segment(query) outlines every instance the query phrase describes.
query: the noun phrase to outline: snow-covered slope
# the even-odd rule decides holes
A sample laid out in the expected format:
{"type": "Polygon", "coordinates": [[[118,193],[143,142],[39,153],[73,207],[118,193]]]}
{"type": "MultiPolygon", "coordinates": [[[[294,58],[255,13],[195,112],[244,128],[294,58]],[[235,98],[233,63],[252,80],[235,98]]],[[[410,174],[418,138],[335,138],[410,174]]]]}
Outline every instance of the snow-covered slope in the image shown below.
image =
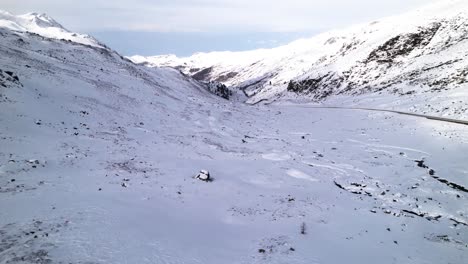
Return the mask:
{"type": "MultiPolygon", "coordinates": [[[[468,150],[468,126],[388,113],[333,109],[314,109],[307,106],[263,105],[252,106],[225,100],[208,92],[205,86],[173,69],[150,68],[134,64],[109,49],[0,28],[0,263],[95,263],[242,264],[377,263],[446,263],[465,264],[468,254],[468,168],[466,163],[468,150]],[[201,169],[208,170],[213,181],[206,182],[193,178],[201,169]]],[[[215,85],[208,87],[224,96],[224,89],[215,85]]]]}
{"type": "Polygon", "coordinates": [[[306,98],[318,100],[334,98],[338,95],[344,96],[365,94],[378,92],[388,94],[389,101],[406,101],[408,105],[417,104],[419,110],[439,115],[467,117],[467,106],[458,101],[468,101],[468,0],[443,0],[409,13],[380,20],[342,30],[327,32],[311,38],[296,41],[288,45],[272,49],[241,52],[225,52],[199,53],[187,58],[178,58],[172,55],[149,57],[133,56],[133,61],[151,66],[173,66],[199,80],[217,80],[227,85],[244,89],[251,98],[249,102],[253,103],[265,99],[272,100],[279,99],[306,98]],[[430,103],[430,107],[422,103],[436,96],[440,99],[430,103]]]}
{"type": "Polygon", "coordinates": [[[16,16],[4,11],[0,10],[0,28],[5,28],[16,31],[35,33],[48,38],[61,39],[67,40],[78,43],[99,47],[106,47],[100,43],[95,39],[87,35],[71,32],[57,22],[46,14],[30,13],[16,16]]]}

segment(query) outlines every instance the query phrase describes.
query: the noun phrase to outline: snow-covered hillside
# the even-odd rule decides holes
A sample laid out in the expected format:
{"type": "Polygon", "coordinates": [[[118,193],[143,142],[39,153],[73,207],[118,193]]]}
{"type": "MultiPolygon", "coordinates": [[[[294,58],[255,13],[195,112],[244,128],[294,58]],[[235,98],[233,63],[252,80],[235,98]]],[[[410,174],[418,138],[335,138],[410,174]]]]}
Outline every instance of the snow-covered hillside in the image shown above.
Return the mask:
{"type": "MultiPolygon", "coordinates": [[[[172,55],[149,57],[133,56],[132,61],[150,66],[173,66],[200,80],[220,81],[229,86],[241,88],[251,97],[248,102],[253,103],[263,100],[273,101],[279,99],[312,99],[316,101],[339,98],[348,102],[358,95],[373,93],[382,93],[391,102],[406,101],[404,106],[390,105],[396,109],[408,110],[416,103],[418,111],[447,116],[468,117],[468,107],[464,102],[468,101],[468,0],[443,0],[409,13],[380,20],[342,30],[327,32],[311,38],[296,41],[288,45],[272,49],[237,52],[225,52],[199,53],[187,58],[178,58],[172,55]]],[[[362,104],[369,106],[369,99],[362,104]]]]}
{"type": "MultiPolygon", "coordinates": [[[[203,85],[176,70],[168,68],[150,68],[135,64],[108,48],[53,38],[24,31],[0,28],[0,263],[162,263],[213,264],[228,263],[245,264],[376,263],[446,263],[465,264],[468,257],[468,126],[391,113],[336,109],[319,109],[304,105],[248,105],[215,96],[203,85]],[[212,180],[207,182],[194,178],[202,170],[208,170],[212,180]]],[[[223,87],[213,83],[208,88],[222,96],[227,93],[223,87]]]]}

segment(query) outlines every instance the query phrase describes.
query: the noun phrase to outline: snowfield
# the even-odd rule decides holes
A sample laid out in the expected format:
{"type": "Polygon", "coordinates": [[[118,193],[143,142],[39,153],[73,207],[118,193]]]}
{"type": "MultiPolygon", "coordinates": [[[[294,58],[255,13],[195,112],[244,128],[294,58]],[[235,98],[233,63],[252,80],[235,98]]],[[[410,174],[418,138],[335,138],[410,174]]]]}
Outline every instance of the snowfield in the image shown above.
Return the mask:
{"type": "MultiPolygon", "coordinates": [[[[105,46],[35,34],[8,26],[0,29],[0,263],[198,263],[202,264],[237,263],[309,264],[316,263],[466,263],[468,253],[468,126],[393,113],[360,110],[311,108],[311,104],[283,103],[270,105],[250,105],[224,99],[210,92],[211,88],[172,68],[152,68],[135,64],[105,46]],[[203,170],[208,170],[211,181],[202,181],[196,177],[203,170]]],[[[355,100],[393,105],[394,97],[368,93],[355,100]]],[[[401,109],[411,111],[412,101],[398,96],[401,109]]],[[[353,106],[353,98],[335,97],[337,104],[353,106]]]]}

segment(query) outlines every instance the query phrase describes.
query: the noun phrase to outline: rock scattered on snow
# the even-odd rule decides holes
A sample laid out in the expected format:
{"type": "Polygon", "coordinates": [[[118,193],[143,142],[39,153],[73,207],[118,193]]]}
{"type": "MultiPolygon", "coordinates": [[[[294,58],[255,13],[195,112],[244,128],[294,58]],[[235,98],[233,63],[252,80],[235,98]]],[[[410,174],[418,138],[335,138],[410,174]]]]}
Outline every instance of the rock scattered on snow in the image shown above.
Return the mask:
{"type": "Polygon", "coordinates": [[[415,160],[415,163],[416,161],[418,167],[423,168],[428,168],[428,166],[423,162],[425,162],[423,158],[422,160],[415,160]]]}
{"type": "Polygon", "coordinates": [[[195,178],[200,180],[203,181],[207,182],[212,181],[211,176],[210,178],[210,173],[206,170],[201,170],[197,176],[195,178]]]}

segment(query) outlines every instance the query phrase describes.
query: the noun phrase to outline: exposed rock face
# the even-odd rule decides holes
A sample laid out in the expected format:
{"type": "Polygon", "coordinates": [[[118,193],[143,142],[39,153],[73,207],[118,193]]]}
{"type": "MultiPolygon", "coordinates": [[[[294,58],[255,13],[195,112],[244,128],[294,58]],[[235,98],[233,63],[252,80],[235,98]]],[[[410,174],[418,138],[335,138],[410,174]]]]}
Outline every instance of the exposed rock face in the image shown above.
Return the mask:
{"type": "Polygon", "coordinates": [[[208,81],[211,73],[213,70],[213,68],[211,67],[209,68],[204,69],[200,71],[199,71],[192,75],[193,78],[200,81],[208,81]]]}
{"type": "Polygon", "coordinates": [[[369,56],[366,61],[368,63],[374,61],[381,63],[393,63],[396,58],[401,57],[407,56],[414,50],[419,48],[423,48],[429,44],[434,36],[441,26],[441,23],[434,23],[427,28],[420,28],[419,31],[411,33],[399,35],[394,37],[387,41],[369,54],[369,56]]]}
{"type": "Polygon", "coordinates": [[[288,91],[298,93],[312,94],[315,99],[321,99],[325,98],[331,94],[332,94],[334,89],[340,87],[344,81],[344,76],[338,76],[336,73],[330,72],[326,74],[316,78],[306,79],[299,81],[290,81],[287,88],[288,91]]]}
{"type": "Polygon", "coordinates": [[[239,74],[236,72],[228,72],[230,73],[223,74],[218,77],[217,77],[215,81],[220,82],[224,82],[228,81],[233,78],[237,76],[239,74]]]}

